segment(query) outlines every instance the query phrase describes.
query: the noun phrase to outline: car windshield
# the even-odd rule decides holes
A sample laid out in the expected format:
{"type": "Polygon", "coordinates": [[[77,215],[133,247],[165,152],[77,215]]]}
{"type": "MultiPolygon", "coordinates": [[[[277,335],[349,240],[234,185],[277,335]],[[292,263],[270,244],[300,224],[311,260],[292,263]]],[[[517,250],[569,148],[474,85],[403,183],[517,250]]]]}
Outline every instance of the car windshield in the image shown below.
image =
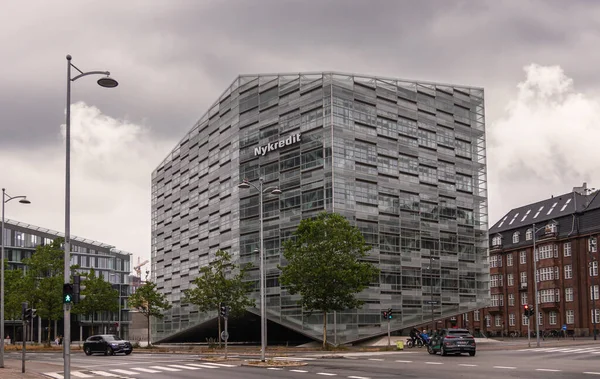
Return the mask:
{"type": "Polygon", "coordinates": [[[106,335],[103,337],[105,341],[115,341],[120,339],[114,335],[106,335]]]}
{"type": "Polygon", "coordinates": [[[467,335],[470,333],[466,330],[449,330],[449,335],[467,335]]]}

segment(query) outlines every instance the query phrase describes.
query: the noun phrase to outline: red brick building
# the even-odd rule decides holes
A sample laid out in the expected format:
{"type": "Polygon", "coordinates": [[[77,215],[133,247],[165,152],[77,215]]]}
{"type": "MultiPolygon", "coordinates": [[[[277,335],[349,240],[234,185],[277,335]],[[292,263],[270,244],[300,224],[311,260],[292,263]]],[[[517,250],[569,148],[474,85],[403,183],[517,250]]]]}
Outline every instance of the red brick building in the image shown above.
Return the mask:
{"type": "Polygon", "coordinates": [[[592,335],[594,328],[600,333],[600,301],[598,267],[598,240],[600,236],[600,191],[589,190],[584,182],[583,187],[575,187],[572,192],[513,209],[489,229],[489,257],[491,304],[486,308],[471,312],[438,322],[437,328],[453,326],[466,327],[476,334],[480,332],[489,335],[510,335],[516,333],[523,336],[527,335],[527,323],[531,322],[531,331],[535,331],[535,319],[537,315],[540,332],[561,331],[565,325],[568,334],[592,335]],[[528,318],[524,316],[524,305],[535,306],[534,289],[534,278],[538,279],[538,306],[535,316],[528,318]],[[537,274],[534,270],[533,251],[535,240],[537,274]]]}

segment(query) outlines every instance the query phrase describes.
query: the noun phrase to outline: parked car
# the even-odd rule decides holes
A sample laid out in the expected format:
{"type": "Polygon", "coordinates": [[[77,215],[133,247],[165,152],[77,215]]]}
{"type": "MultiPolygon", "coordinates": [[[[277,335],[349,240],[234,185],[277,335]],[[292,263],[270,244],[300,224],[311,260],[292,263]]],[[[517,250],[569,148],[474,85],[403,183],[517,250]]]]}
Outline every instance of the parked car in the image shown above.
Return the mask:
{"type": "Polygon", "coordinates": [[[476,343],[474,337],[465,329],[451,328],[449,329],[442,329],[440,333],[436,334],[431,338],[431,342],[428,346],[428,352],[431,354],[435,354],[439,351],[442,355],[467,353],[471,356],[475,356],[476,352],[476,343]]]}
{"type": "Polygon", "coordinates": [[[130,342],[122,339],[115,335],[94,335],[86,339],[83,346],[84,353],[89,356],[94,353],[102,353],[105,355],[113,355],[117,353],[123,353],[127,355],[131,354],[133,348],[130,342]]]}

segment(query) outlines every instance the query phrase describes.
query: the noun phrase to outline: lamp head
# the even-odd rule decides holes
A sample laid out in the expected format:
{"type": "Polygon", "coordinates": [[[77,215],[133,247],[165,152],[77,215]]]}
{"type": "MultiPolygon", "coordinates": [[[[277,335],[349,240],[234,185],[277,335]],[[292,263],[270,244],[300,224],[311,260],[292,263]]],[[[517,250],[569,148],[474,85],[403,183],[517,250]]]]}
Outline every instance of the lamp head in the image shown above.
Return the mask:
{"type": "Polygon", "coordinates": [[[23,204],[29,204],[32,203],[28,200],[27,199],[27,198],[24,198],[18,201],[23,204]]]}
{"type": "Polygon", "coordinates": [[[278,195],[279,195],[283,192],[277,187],[271,191],[271,194],[278,195]]]}
{"type": "Polygon", "coordinates": [[[243,189],[248,189],[250,186],[247,179],[245,179],[240,183],[238,184],[238,188],[243,189]]]}
{"type": "Polygon", "coordinates": [[[118,82],[114,79],[109,76],[107,76],[99,79],[97,82],[101,87],[109,88],[113,88],[118,86],[118,82]]]}

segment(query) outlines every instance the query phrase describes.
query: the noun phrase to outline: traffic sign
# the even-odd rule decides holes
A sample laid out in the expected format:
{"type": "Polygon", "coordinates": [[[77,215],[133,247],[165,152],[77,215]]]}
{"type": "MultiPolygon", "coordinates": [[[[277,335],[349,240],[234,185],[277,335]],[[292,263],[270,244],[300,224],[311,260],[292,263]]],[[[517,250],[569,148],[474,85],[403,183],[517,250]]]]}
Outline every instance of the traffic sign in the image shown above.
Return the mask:
{"type": "Polygon", "coordinates": [[[567,325],[565,324],[562,325],[562,330],[566,330],[565,331],[567,330],[567,325]]]}
{"type": "Polygon", "coordinates": [[[227,341],[229,337],[229,333],[225,330],[221,332],[221,339],[225,341],[227,341]]]}

